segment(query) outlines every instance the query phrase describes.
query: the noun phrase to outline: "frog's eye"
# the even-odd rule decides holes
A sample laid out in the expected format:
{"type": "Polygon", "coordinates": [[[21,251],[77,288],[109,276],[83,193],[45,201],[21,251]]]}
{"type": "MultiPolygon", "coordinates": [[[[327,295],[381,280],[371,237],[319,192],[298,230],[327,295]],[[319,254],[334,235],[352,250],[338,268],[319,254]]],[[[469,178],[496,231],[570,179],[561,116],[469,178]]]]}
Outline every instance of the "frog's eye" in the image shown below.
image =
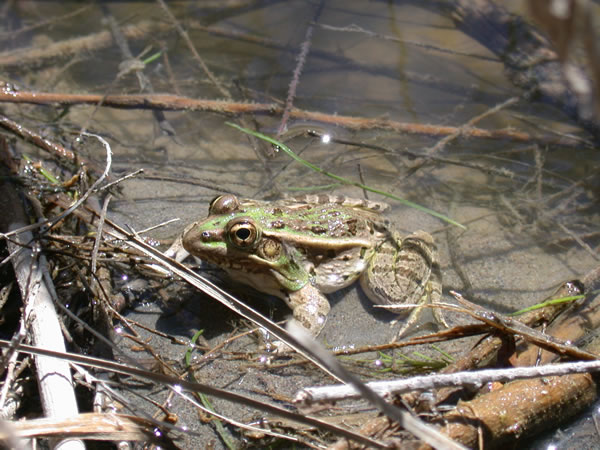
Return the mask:
{"type": "Polygon", "coordinates": [[[209,215],[224,214],[232,212],[238,209],[240,205],[239,201],[235,195],[231,194],[224,194],[216,197],[210,202],[209,207],[209,215]]]}
{"type": "Polygon", "coordinates": [[[230,242],[235,246],[241,248],[246,248],[251,247],[260,239],[260,231],[252,219],[248,218],[238,218],[229,222],[227,226],[227,235],[230,242]]]}

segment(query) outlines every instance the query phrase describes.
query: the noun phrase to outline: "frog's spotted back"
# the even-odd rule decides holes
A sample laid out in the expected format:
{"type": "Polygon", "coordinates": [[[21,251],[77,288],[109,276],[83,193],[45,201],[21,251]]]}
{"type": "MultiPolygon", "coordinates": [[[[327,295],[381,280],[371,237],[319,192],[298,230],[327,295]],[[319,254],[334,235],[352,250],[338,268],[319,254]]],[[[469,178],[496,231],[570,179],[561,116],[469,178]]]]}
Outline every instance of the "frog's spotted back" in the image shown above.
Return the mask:
{"type": "Polygon", "coordinates": [[[239,199],[230,193],[214,198],[210,205],[208,217],[187,228],[182,238],[183,247],[193,255],[224,268],[237,280],[261,291],[283,298],[294,311],[294,316],[314,333],[318,333],[324,324],[323,311],[328,310],[327,298],[322,294],[336,291],[350,285],[360,277],[364,289],[375,303],[385,304],[437,302],[441,296],[441,281],[435,245],[431,236],[424,232],[417,232],[403,239],[390,229],[389,223],[381,213],[388,208],[388,204],[333,195],[305,195],[273,202],[239,199]],[[319,305],[315,309],[306,305],[319,305]],[[319,312],[311,315],[310,310],[319,312]]]}
{"type": "Polygon", "coordinates": [[[320,194],[304,194],[306,195],[290,196],[283,197],[285,200],[297,203],[306,203],[318,205],[328,204],[328,203],[351,208],[357,208],[380,213],[387,211],[389,209],[389,205],[384,202],[378,202],[365,199],[360,199],[338,195],[320,194]]]}

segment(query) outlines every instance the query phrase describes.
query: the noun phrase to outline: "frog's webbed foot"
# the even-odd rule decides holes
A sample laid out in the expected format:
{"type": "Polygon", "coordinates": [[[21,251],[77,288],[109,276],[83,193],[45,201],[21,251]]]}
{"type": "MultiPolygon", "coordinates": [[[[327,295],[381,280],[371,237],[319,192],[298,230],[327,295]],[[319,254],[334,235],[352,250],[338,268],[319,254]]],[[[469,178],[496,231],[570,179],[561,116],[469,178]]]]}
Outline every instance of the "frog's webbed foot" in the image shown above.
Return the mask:
{"type": "Polygon", "coordinates": [[[183,235],[179,235],[167,250],[164,252],[166,256],[176,260],[176,261],[181,262],[189,256],[189,252],[183,247],[182,236],[183,235]]]}
{"type": "MultiPolygon", "coordinates": [[[[174,259],[178,262],[182,262],[184,260],[190,255],[187,251],[183,246],[182,238],[183,234],[180,234],[171,245],[164,253],[164,255],[170,258],[174,259]]],[[[171,272],[164,267],[154,263],[150,264],[144,264],[144,266],[164,276],[170,276],[171,272]]]]}
{"type": "MultiPolygon", "coordinates": [[[[441,274],[438,269],[434,280],[431,278],[421,298],[416,302],[417,306],[413,309],[391,341],[394,342],[403,336],[418,320],[425,307],[428,303],[433,305],[432,310],[435,321],[446,328],[450,328],[444,317],[442,311],[439,307],[435,307],[435,303],[440,303],[441,299],[441,274]]],[[[434,271],[432,271],[432,277],[434,277],[434,271]]]]}
{"type": "MultiPolygon", "coordinates": [[[[418,319],[423,309],[424,305],[428,303],[435,304],[440,302],[442,290],[441,273],[437,259],[437,250],[432,236],[423,231],[417,231],[403,239],[394,233],[378,247],[368,268],[361,277],[361,286],[371,301],[382,306],[389,305],[415,304],[419,305],[413,309],[397,334],[396,339],[404,334],[418,319]]],[[[439,308],[433,307],[434,318],[445,327],[448,327],[439,308]]],[[[398,308],[390,308],[393,312],[399,312],[398,308]]]]}

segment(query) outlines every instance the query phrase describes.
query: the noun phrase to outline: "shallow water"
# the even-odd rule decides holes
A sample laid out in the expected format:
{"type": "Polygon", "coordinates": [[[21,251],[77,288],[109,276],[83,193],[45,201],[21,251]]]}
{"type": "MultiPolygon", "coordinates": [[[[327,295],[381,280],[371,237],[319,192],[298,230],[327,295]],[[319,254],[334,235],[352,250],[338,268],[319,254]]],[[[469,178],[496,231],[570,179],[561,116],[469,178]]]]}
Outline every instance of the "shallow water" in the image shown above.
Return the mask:
{"type": "MultiPolygon", "coordinates": [[[[402,234],[422,229],[433,234],[439,247],[446,299],[449,288],[460,291],[477,303],[505,313],[538,302],[562,282],[582,276],[598,264],[598,176],[599,152],[583,143],[551,144],[559,138],[551,130],[590,138],[556,108],[520,100],[474,125],[487,130],[512,129],[538,138],[526,139],[459,137],[441,146],[444,136],[391,130],[384,123],[458,127],[521,92],[506,80],[501,62],[481,45],[457,30],[451,19],[431,5],[374,1],[328,1],[319,13],[319,2],[170,2],[168,6],[188,35],[202,61],[197,58],[157,3],[109,2],[91,6],[72,17],[60,18],[80,7],[81,2],[9,2],[2,8],[6,32],[51,20],[49,24],[4,37],[0,60],[6,79],[24,91],[111,94],[168,93],[201,99],[285,105],[290,84],[297,84],[293,107],[327,116],[289,119],[281,138],[305,159],[326,170],[417,203],[448,216],[466,226],[466,231],[389,199],[391,221],[402,234]],[[126,40],[131,54],[143,58],[162,52],[141,71],[153,87],[140,88],[140,74],[119,72],[125,54],[115,43],[99,44],[111,16],[122,27],[145,24],[145,31],[126,40]],[[30,48],[54,49],[65,40],[87,35],[93,44],[86,47],[64,46],[49,60],[31,55],[30,48]],[[312,129],[335,137],[330,144],[300,133],[312,129]],[[377,119],[359,129],[348,125],[351,118],[377,119]],[[2,64],[4,56],[17,54],[22,64],[2,64]],[[303,66],[296,68],[303,43],[309,47],[303,66]]],[[[154,238],[170,240],[190,221],[205,216],[209,200],[223,191],[254,198],[277,198],[296,191],[331,192],[356,197],[367,195],[359,188],[348,186],[318,189],[333,182],[224,124],[229,120],[274,135],[281,127],[281,114],[234,115],[195,111],[165,111],[163,120],[148,110],[89,106],[53,107],[19,105],[5,107],[6,114],[68,145],[81,128],[103,135],[111,143],[114,154],[113,175],[121,176],[143,167],[145,175],[122,183],[122,193],[111,202],[110,215],[119,222],[139,230],[176,217],[182,221],[151,232],[154,238]]],[[[357,288],[332,294],[332,311],[321,339],[333,347],[387,342],[392,334],[390,313],[374,310],[357,288]]],[[[157,327],[188,337],[213,321],[209,314],[196,323],[188,315],[189,327],[169,328],[157,318],[157,327]]],[[[291,396],[298,385],[276,374],[267,383],[282,383],[279,391],[291,396]]],[[[83,155],[104,165],[104,154],[97,145],[82,148],[83,155]]],[[[288,311],[282,302],[268,300],[268,306],[280,319],[288,311]]],[[[234,370],[234,366],[212,367],[211,374],[234,370]]],[[[223,324],[206,333],[218,336],[223,324]]],[[[33,151],[20,142],[23,152],[33,151]]],[[[232,373],[226,384],[240,375],[232,373]]],[[[370,192],[369,199],[383,200],[370,192]]]]}

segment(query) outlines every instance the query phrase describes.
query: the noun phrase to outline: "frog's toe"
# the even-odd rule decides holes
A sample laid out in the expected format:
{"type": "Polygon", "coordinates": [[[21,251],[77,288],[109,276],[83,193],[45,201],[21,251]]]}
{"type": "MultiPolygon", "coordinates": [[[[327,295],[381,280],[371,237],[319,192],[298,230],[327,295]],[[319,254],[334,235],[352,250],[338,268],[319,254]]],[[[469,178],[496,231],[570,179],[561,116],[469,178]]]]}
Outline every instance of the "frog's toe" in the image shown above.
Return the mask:
{"type": "Polygon", "coordinates": [[[436,323],[440,325],[444,328],[450,328],[443,314],[442,309],[437,303],[441,303],[439,298],[434,299],[430,298],[429,302],[426,296],[424,301],[415,307],[410,313],[408,317],[404,322],[399,331],[395,335],[391,342],[391,343],[395,342],[406,334],[409,330],[419,319],[425,307],[429,307],[432,308],[432,312],[436,323]]]}
{"type": "Polygon", "coordinates": [[[277,340],[271,343],[271,347],[269,350],[274,353],[278,355],[286,355],[291,353],[294,352],[294,349],[282,341],[277,340]]]}
{"type": "Polygon", "coordinates": [[[421,303],[421,305],[415,307],[410,313],[408,317],[403,324],[399,330],[394,336],[390,342],[391,343],[395,342],[406,334],[409,329],[418,321],[425,305],[421,303]]]}

